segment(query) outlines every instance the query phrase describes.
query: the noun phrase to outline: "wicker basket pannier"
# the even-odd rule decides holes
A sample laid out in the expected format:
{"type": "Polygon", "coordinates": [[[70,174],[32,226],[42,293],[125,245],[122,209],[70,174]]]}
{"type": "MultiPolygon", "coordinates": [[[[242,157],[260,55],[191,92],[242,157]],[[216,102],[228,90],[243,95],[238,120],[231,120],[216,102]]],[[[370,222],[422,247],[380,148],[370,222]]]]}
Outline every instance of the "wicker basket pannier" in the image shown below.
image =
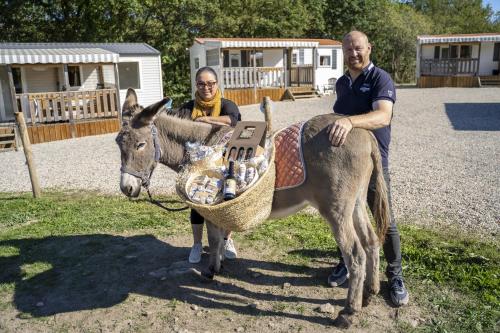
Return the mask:
{"type": "Polygon", "coordinates": [[[185,201],[187,205],[194,209],[207,220],[224,229],[230,231],[243,231],[252,228],[266,220],[269,216],[271,211],[273,198],[275,179],[274,146],[272,146],[271,156],[268,167],[264,173],[260,176],[253,186],[232,200],[213,205],[208,205],[196,203],[189,200],[186,191],[186,184],[189,179],[190,170],[184,170],[183,175],[177,178],[176,189],[179,196],[185,201]]]}

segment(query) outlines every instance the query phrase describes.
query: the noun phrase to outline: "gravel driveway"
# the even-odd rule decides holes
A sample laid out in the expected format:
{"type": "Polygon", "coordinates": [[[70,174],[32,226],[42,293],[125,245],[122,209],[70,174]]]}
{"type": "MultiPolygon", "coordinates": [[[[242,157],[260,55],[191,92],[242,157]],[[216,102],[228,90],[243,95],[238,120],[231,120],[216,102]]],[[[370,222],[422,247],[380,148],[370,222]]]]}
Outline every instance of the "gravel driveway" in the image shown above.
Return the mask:
{"type": "MultiPolygon", "coordinates": [[[[500,88],[454,88],[420,89],[399,89],[393,122],[393,138],[390,157],[394,212],[397,218],[413,223],[454,224],[469,230],[496,235],[500,229],[500,88]]],[[[119,194],[119,152],[114,142],[115,134],[109,134],[33,145],[33,151],[42,188],[95,190],[115,194],[119,194]]],[[[276,129],[318,114],[330,112],[335,96],[327,96],[319,99],[274,103],[273,125],[276,129]]],[[[0,153],[0,192],[31,191],[29,177],[23,151],[0,153]]],[[[160,165],[155,172],[152,187],[154,193],[173,193],[175,173],[160,165]]],[[[262,120],[263,116],[256,105],[240,107],[244,120],[262,120]]]]}

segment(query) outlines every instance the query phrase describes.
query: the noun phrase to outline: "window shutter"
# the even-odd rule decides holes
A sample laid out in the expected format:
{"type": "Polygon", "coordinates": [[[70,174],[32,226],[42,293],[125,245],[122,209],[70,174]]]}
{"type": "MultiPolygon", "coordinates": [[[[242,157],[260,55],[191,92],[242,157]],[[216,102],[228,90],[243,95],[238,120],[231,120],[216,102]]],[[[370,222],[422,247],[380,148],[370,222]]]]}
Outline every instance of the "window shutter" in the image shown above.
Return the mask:
{"type": "Polygon", "coordinates": [[[331,63],[332,69],[337,69],[337,51],[338,50],[334,49],[332,51],[332,56],[331,63]]]}
{"type": "Polygon", "coordinates": [[[249,51],[243,50],[240,51],[241,63],[241,67],[248,67],[248,60],[247,56],[249,51]]]}
{"type": "Polygon", "coordinates": [[[500,61],[500,43],[496,43],[494,44],[493,61],[500,61]]]}
{"type": "Polygon", "coordinates": [[[229,67],[229,52],[228,50],[224,50],[223,53],[223,67],[229,67]]]}

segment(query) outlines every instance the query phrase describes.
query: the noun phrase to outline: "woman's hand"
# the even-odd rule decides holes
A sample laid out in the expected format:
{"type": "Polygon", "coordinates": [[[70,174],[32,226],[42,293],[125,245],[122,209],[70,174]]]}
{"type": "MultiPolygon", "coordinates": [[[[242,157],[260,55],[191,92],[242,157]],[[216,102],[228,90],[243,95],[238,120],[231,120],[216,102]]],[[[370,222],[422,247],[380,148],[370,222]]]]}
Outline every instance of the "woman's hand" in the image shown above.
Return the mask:
{"type": "Polygon", "coordinates": [[[230,126],[231,122],[231,119],[227,116],[211,117],[213,116],[203,116],[195,119],[196,122],[202,122],[215,125],[226,126],[230,126]]]}
{"type": "Polygon", "coordinates": [[[228,116],[213,117],[209,116],[203,116],[195,119],[196,122],[202,122],[214,125],[227,126],[231,125],[230,124],[230,118],[229,120],[229,125],[226,120],[225,117],[229,118],[228,116]]]}

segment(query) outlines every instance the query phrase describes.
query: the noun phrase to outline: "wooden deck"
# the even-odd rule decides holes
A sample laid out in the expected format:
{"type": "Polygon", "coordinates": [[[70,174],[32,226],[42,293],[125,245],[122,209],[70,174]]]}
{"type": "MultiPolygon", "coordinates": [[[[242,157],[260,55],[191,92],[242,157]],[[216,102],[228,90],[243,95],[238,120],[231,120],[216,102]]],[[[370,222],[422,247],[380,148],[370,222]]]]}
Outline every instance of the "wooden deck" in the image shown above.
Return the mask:
{"type": "Polygon", "coordinates": [[[478,76],[421,76],[416,83],[419,88],[426,88],[449,87],[479,87],[479,81],[478,76]]]}
{"type": "Polygon", "coordinates": [[[118,119],[104,119],[99,120],[80,122],[73,124],[68,123],[48,124],[28,126],[28,133],[31,143],[34,144],[60,140],[96,135],[118,132],[120,128],[120,124],[118,119]]]}
{"type": "Polygon", "coordinates": [[[228,89],[224,90],[224,98],[231,100],[239,106],[245,105],[256,104],[261,103],[263,96],[268,96],[274,101],[280,101],[285,91],[285,88],[272,88],[256,89],[250,88],[248,89],[228,89]]]}

